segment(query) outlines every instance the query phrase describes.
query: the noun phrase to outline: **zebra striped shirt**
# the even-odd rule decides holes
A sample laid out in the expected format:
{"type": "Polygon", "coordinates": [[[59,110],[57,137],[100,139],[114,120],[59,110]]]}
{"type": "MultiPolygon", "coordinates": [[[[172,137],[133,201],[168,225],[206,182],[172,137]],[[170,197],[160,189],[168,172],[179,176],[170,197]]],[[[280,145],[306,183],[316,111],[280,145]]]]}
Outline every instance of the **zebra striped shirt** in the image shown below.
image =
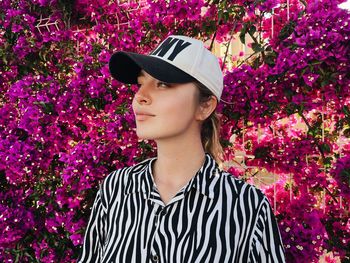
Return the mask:
{"type": "Polygon", "coordinates": [[[172,199],[168,204],[164,205],[153,179],[152,170],[152,164],[155,158],[148,159],[136,165],[117,170],[108,175],[102,184],[97,194],[85,235],[83,247],[78,262],[103,262],[107,263],[134,262],[160,262],[164,263],[211,262],[217,263],[226,262],[285,262],[283,245],[278,227],[271,207],[265,195],[255,187],[246,183],[219,169],[214,159],[206,153],[205,163],[196,174],[172,199]]]}

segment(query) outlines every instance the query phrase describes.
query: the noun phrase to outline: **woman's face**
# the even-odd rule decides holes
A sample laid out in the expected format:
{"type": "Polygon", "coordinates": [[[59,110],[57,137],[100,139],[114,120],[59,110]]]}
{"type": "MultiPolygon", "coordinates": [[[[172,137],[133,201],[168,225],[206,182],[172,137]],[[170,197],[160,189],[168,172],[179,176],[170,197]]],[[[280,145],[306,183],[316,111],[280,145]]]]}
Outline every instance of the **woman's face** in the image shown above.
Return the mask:
{"type": "Polygon", "coordinates": [[[200,123],[198,119],[198,100],[199,92],[194,83],[176,84],[170,84],[162,82],[154,78],[146,72],[142,70],[138,78],[138,82],[139,88],[134,97],[132,105],[136,121],[136,131],[139,138],[144,139],[151,139],[155,140],[166,139],[183,135],[189,132],[200,131],[200,123]]]}

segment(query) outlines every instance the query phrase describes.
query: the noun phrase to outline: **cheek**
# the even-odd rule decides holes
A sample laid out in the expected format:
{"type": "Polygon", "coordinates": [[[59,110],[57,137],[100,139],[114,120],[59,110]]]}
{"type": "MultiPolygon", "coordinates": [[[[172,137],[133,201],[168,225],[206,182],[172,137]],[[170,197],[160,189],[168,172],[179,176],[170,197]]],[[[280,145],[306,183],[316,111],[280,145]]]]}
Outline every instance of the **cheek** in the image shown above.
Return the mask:
{"type": "Polygon", "coordinates": [[[132,99],[131,105],[132,111],[132,113],[135,114],[135,110],[138,109],[142,108],[140,107],[144,108],[144,106],[143,106],[138,103],[138,99],[136,95],[135,94],[133,98],[132,99]]]}
{"type": "Polygon", "coordinates": [[[132,105],[131,103],[132,109],[135,113],[135,106],[136,104],[135,95],[132,100],[132,105]]]}
{"type": "Polygon", "coordinates": [[[177,100],[163,101],[161,107],[162,111],[161,113],[164,118],[166,122],[173,122],[177,123],[186,122],[193,120],[195,117],[195,107],[194,100],[193,102],[189,97],[177,100]]]}

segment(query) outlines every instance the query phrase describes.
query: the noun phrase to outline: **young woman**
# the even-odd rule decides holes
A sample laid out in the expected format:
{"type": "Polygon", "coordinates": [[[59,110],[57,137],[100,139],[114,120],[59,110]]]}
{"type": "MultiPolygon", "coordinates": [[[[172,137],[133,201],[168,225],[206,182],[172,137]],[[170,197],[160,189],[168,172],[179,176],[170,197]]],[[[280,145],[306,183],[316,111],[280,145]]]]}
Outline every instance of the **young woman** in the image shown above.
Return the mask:
{"type": "Polygon", "coordinates": [[[222,150],[218,139],[218,122],[215,111],[223,88],[223,75],[216,57],[206,49],[201,41],[183,36],[170,36],[149,55],[144,55],[127,52],[116,52],[111,58],[109,66],[112,76],[123,83],[136,84],[140,87],[134,97],[132,105],[135,114],[137,135],[143,139],[154,140],[157,145],[157,157],[146,160],[133,166],[117,170],[108,175],[98,191],[86,232],[81,255],[78,262],[164,262],[168,263],[175,262],[285,262],[284,250],[276,221],[267,198],[261,191],[223,171],[217,165],[222,150]]]}

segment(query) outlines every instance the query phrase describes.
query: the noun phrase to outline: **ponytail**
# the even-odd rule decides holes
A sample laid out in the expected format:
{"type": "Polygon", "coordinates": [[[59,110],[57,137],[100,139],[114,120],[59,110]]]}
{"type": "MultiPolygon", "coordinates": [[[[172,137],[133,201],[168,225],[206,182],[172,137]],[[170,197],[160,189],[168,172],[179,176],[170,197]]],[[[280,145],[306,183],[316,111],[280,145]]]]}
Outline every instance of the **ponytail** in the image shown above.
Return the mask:
{"type": "MultiPolygon", "coordinates": [[[[215,109],[212,114],[203,122],[201,130],[201,139],[204,150],[212,155],[215,160],[219,165],[222,164],[223,160],[224,153],[222,145],[220,141],[220,121],[215,109]]],[[[199,103],[202,103],[208,100],[212,96],[214,96],[212,92],[202,84],[198,82],[194,82],[198,88],[200,93],[199,98],[199,103]]]]}

